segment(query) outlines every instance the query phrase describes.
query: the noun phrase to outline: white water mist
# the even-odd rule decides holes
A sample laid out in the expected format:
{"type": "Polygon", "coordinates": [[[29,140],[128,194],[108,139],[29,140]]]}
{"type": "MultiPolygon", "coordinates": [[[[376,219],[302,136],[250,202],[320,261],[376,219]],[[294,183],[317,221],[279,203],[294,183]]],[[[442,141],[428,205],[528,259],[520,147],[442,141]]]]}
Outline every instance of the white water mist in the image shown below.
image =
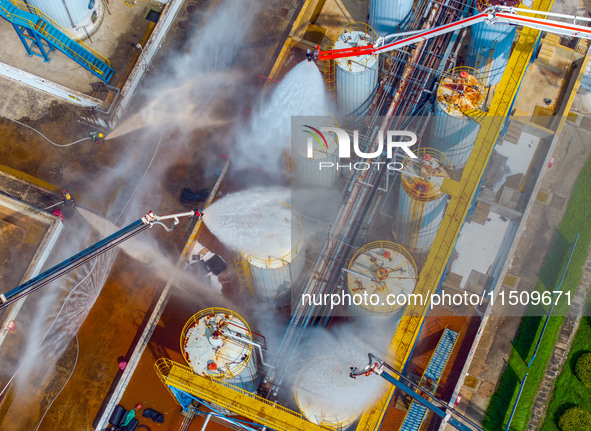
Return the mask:
{"type": "Polygon", "coordinates": [[[272,91],[269,97],[263,99],[249,121],[237,135],[237,156],[233,160],[238,167],[259,166],[271,173],[279,170],[281,152],[290,147],[291,116],[328,116],[332,110],[325,88],[325,84],[321,73],[314,62],[303,61],[292,69],[272,91]]]}
{"type": "Polygon", "coordinates": [[[204,212],[203,221],[212,233],[229,248],[260,258],[278,258],[286,255],[291,251],[292,217],[291,207],[285,204],[289,201],[289,189],[283,188],[256,188],[227,195],[209,206],[204,212]]]}

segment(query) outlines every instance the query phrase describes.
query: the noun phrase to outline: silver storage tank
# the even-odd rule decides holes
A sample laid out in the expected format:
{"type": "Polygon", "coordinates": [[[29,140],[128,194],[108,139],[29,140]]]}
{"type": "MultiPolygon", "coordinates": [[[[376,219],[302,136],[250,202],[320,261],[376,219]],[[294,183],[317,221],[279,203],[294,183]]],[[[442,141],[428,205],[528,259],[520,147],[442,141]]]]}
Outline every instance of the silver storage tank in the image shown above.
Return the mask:
{"type": "Polygon", "coordinates": [[[274,212],[275,216],[274,226],[269,226],[268,232],[263,242],[259,252],[242,252],[243,258],[249,263],[255,296],[262,300],[272,300],[280,304],[289,303],[292,284],[299,278],[305,263],[303,234],[301,221],[297,216],[292,230],[292,219],[294,212],[287,203],[277,202],[277,206],[274,212]]]}
{"type": "MultiPolygon", "coordinates": [[[[298,129],[292,131],[291,157],[295,174],[295,180],[296,184],[302,187],[330,187],[334,185],[337,177],[337,173],[336,164],[338,160],[338,145],[335,133],[323,133],[319,131],[319,127],[326,126],[335,126],[335,121],[325,122],[321,120],[314,122],[313,119],[306,119],[307,124],[298,124],[294,126],[298,129]]],[[[291,126],[294,127],[293,121],[291,126]]]]}
{"type": "MultiPolygon", "coordinates": [[[[478,70],[484,77],[488,86],[492,86],[498,84],[506,68],[510,56],[513,43],[516,34],[517,26],[505,24],[497,24],[491,25],[485,22],[481,22],[470,27],[470,37],[467,50],[465,64],[478,70]]],[[[516,6],[520,2],[516,0],[501,1],[497,0],[492,0],[488,2],[477,2],[477,8],[481,10],[487,7],[497,5],[516,6]]]]}
{"type": "Polygon", "coordinates": [[[486,89],[481,77],[475,69],[464,67],[458,67],[447,73],[441,80],[438,88],[431,134],[430,146],[442,152],[450,161],[454,168],[459,169],[465,165],[471,153],[480,128],[480,125],[469,117],[470,111],[476,112],[481,110],[485,99],[486,89]]]}
{"type": "Polygon", "coordinates": [[[102,18],[104,12],[101,0],[27,0],[28,5],[38,9],[77,38],[82,39],[96,30],[102,18]]]}
{"type": "Polygon", "coordinates": [[[413,7],[413,0],[370,0],[369,9],[369,24],[376,32],[379,36],[383,36],[398,32],[405,28],[411,18],[413,7]]]}
{"type": "Polygon", "coordinates": [[[399,194],[397,214],[393,227],[394,236],[413,253],[424,253],[428,251],[434,239],[444,214],[447,202],[447,196],[442,189],[443,180],[448,177],[451,167],[446,157],[438,151],[430,148],[422,148],[415,152],[419,158],[415,159],[406,158],[403,163],[404,167],[400,177],[401,185],[399,194]]]}
{"type": "Polygon", "coordinates": [[[190,318],[185,325],[181,334],[181,351],[187,363],[196,374],[221,380],[251,392],[257,392],[258,364],[254,349],[251,330],[245,320],[239,314],[227,309],[214,307],[201,310],[190,318]]]}
{"type": "MultiPolygon", "coordinates": [[[[379,64],[378,55],[365,55],[336,59],[335,61],[336,76],[337,106],[340,112],[344,114],[358,113],[362,114],[365,112],[355,112],[359,110],[367,111],[369,99],[377,85],[379,64]]],[[[340,49],[373,45],[376,39],[375,31],[365,24],[359,23],[350,23],[341,29],[337,38],[334,43],[334,49],[340,49]]]]}
{"type": "Polygon", "coordinates": [[[414,292],[418,276],[417,267],[411,254],[400,245],[387,241],[376,241],[367,244],[360,248],[353,257],[347,270],[347,282],[348,292],[351,296],[355,295],[370,299],[361,301],[358,306],[354,301],[351,307],[354,314],[364,316],[394,317],[396,312],[402,308],[404,303],[399,295],[405,296],[414,292]]]}
{"type": "Polygon", "coordinates": [[[356,386],[363,388],[364,381],[360,379],[353,379],[349,378],[350,367],[357,364],[348,361],[348,360],[331,352],[326,355],[314,358],[297,374],[294,391],[295,400],[298,407],[308,421],[329,429],[341,431],[347,430],[359,417],[363,412],[364,406],[362,402],[351,407],[350,396],[354,394],[356,386]]]}

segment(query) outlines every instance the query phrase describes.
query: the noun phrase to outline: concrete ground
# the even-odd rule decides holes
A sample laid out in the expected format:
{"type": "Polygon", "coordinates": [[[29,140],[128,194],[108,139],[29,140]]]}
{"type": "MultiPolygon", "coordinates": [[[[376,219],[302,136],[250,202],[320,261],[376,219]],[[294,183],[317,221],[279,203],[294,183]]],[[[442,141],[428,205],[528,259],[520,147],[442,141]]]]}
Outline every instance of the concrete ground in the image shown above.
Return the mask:
{"type": "MultiPolygon", "coordinates": [[[[81,207],[90,209],[121,225],[139,217],[152,208],[157,213],[172,213],[188,210],[178,199],[182,187],[198,188],[212,185],[222,161],[220,155],[232,145],[225,131],[217,130],[196,130],[189,128],[162,128],[145,133],[141,130],[98,145],[87,142],[68,147],[53,146],[33,132],[6,120],[0,120],[0,159],[11,167],[69,190],[81,207]]],[[[36,429],[43,430],[63,429],[64,424],[90,431],[119,378],[118,358],[130,354],[162,288],[165,281],[152,273],[153,265],[139,263],[120,252],[110,267],[106,266],[101,276],[109,275],[100,295],[76,335],[52,366],[49,358],[45,361],[50,367],[48,379],[11,386],[0,397],[0,428],[8,430],[36,429]]],[[[166,413],[165,424],[159,425],[141,420],[153,429],[177,429],[182,420],[178,406],[154,373],[154,360],[165,355],[181,361],[178,353],[180,330],[186,319],[205,305],[194,292],[180,291],[172,295],[171,302],[122,401],[127,409],[139,403],[166,413]]],[[[258,75],[265,75],[289,25],[288,16],[293,17],[297,10],[280,1],[260,10],[259,19],[266,25],[256,26],[234,61],[244,75],[243,90],[238,95],[225,93],[223,99],[230,107],[249,106],[260,91],[258,75]]],[[[162,81],[170,64],[168,58],[190,54],[193,44],[199,46],[199,40],[190,41],[199,29],[179,22],[187,19],[181,16],[149,74],[129,114],[139,110],[154,96],[153,88],[175,87],[175,82],[162,81]]],[[[39,129],[56,143],[65,144],[85,136],[86,131],[77,124],[74,112],[59,104],[25,122],[39,129]]],[[[82,218],[66,220],[65,243],[60,243],[52,263],[58,262],[103,236],[89,229],[82,218]]],[[[171,235],[158,228],[143,233],[142,238],[164,249],[165,254],[173,263],[182,248],[190,223],[181,223],[171,235]]],[[[24,319],[22,335],[13,339],[11,363],[24,352],[28,329],[32,329],[33,319],[24,319]]],[[[45,291],[35,293],[23,316],[34,315],[37,305],[47,296],[45,291]]],[[[16,368],[5,367],[0,376],[3,388],[16,368]]],[[[200,429],[202,419],[196,419],[190,429],[200,429]]],[[[206,10],[214,2],[201,4],[206,10]]]]}
{"type": "Polygon", "coordinates": [[[345,25],[352,22],[359,22],[363,23],[367,22],[369,11],[367,2],[362,0],[357,0],[347,1],[346,6],[342,0],[327,0],[323,8],[320,16],[315,25],[320,27],[326,29],[324,42],[328,43],[329,40],[333,41],[336,37],[340,29],[345,25]]]}
{"type": "Polygon", "coordinates": [[[47,93],[41,93],[33,90],[28,86],[7,78],[0,77],[0,92],[5,96],[0,104],[0,117],[15,119],[20,119],[27,117],[36,120],[47,115],[57,106],[63,103],[60,99],[47,93]]]}
{"type": "MultiPolygon", "coordinates": [[[[145,408],[152,408],[164,414],[165,420],[163,424],[148,424],[153,430],[177,431],[183,419],[182,410],[165,386],[158,378],[154,370],[154,363],[161,358],[167,358],[181,364],[187,365],[180,352],[180,334],[187,320],[198,311],[212,304],[202,300],[198,295],[185,295],[177,291],[172,296],[165,312],[151,339],[121,400],[120,404],[129,409],[140,403],[145,408]]],[[[205,419],[195,415],[189,430],[200,430],[205,419]]],[[[215,430],[228,428],[210,424],[207,429],[215,430]]]]}
{"type": "Polygon", "coordinates": [[[536,114],[550,116],[561,102],[559,99],[570,64],[584,56],[560,44],[560,37],[547,33],[542,41],[536,61],[529,66],[524,77],[514,106],[515,110],[515,116],[529,119],[536,114]]]}
{"type": "Polygon", "coordinates": [[[0,249],[5,251],[0,259],[0,291],[5,292],[20,284],[28,270],[36,254],[44,252],[41,247],[48,232],[58,220],[45,212],[35,210],[20,203],[8,197],[0,196],[0,249]]]}
{"type": "MultiPolygon", "coordinates": [[[[427,367],[443,331],[447,328],[459,334],[457,341],[438,386],[436,394],[439,399],[448,400],[452,394],[471,346],[481,318],[470,316],[474,310],[454,310],[441,307],[435,307],[426,318],[414,351],[407,369],[407,376],[417,383],[427,367]]],[[[399,429],[404,419],[409,403],[396,396],[386,411],[382,425],[382,429],[394,430],[399,429]]],[[[427,419],[433,423],[427,429],[434,429],[435,424],[439,421],[435,416],[427,419]]]]}
{"type": "MultiPolygon", "coordinates": [[[[526,230],[518,245],[508,273],[518,279],[519,289],[529,289],[537,283],[538,273],[546,254],[556,239],[557,227],[563,216],[567,201],[579,173],[591,153],[591,149],[587,144],[591,138],[591,125],[586,118],[581,127],[567,121],[554,154],[555,163],[544,177],[541,190],[551,197],[544,203],[536,201],[528,220],[526,230]]],[[[478,422],[482,421],[487,405],[512,350],[511,343],[515,336],[521,319],[519,310],[513,307],[502,309],[495,307],[486,327],[468,373],[468,377],[460,393],[462,401],[457,410],[478,422]]]]}

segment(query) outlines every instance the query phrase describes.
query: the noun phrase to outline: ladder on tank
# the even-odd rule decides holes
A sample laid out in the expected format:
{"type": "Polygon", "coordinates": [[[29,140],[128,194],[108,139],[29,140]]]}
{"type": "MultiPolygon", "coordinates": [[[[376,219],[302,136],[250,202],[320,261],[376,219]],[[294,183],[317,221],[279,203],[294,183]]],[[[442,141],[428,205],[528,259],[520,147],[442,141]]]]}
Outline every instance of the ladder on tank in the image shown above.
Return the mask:
{"type": "Polygon", "coordinates": [[[80,41],[76,41],[74,37],[59,25],[37,9],[27,4],[12,0],[0,0],[0,16],[11,23],[29,55],[35,55],[43,57],[46,62],[50,60],[49,55],[53,50],[57,49],[89,71],[103,81],[108,84],[115,71],[111,68],[110,61],[80,41]]]}
{"type": "Polygon", "coordinates": [[[249,263],[246,260],[240,253],[234,253],[234,260],[236,271],[239,281],[240,287],[246,290],[250,295],[254,296],[255,294],[251,271],[249,263]]]}

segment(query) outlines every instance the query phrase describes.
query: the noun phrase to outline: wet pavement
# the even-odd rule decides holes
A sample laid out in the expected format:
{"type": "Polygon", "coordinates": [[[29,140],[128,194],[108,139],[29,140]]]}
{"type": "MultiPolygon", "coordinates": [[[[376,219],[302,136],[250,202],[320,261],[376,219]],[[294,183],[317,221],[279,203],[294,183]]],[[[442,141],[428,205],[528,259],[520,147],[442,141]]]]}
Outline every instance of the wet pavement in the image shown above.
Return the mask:
{"type": "MultiPolygon", "coordinates": [[[[590,154],[590,148],[584,144],[591,136],[589,129],[579,127],[572,123],[567,122],[561,134],[559,142],[554,152],[555,161],[542,180],[542,190],[549,197],[544,201],[536,201],[528,218],[527,227],[518,244],[507,274],[518,280],[518,289],[530,289],[538,281],[538,274],[547,252],[557,238],[557,229],[566,208],[566,203],[579,173],[590,154]]],[[[512,350],[512,343],[521,322],[518,307],[496,306],[486,326],[468,372],[468,377],[461,389],[462,401],[456,409],[476,421],[482,421],[489,400],[496,387],[499,377],[512,350]]]]}
{"type": "MultiPolygon", "coordinates": [[[[97,145],[87,142],[67,147],[55,147],[33,132],[0,118],[0,162],[34,177],[68,190],[81,206],[104,216],[119,227],[153,210],[159,214],[187,211],[178,200],[183,186],[195,189],[214,186],[217,171],[224,164],[221,156],[232,145],[217,130],[183,131],[164,128],[148,133],[138,131],[97,145]]],[[[36,374],[48,369],[49,376],[33,380],[18,379],[0,397],[0,428],[8,430],[57,430],[67,426],[82,430],[92,430],[121,373],[117,360],[129,357],[166,281],[166,276],[158,277],[151,263],[139,263],[120,251],[109,268],[107,264],[101,271],[108,271],[107,281],[74,339],[67,343],[60,357],[37,358],[36,374]]],[[[165,414],[164,424],[155,424],[145,418],[139,421],[153,429],[177,429],[183,419],[179,407],[154,372],[154,360],[167,356],[182,363],[179,351],[180,332],[187,318],[205,306],[217,305],[203,302],[195,290],[174,292],[121,402],[128,410],[140,403],[145,408],[152,408],[165,414]]],[[[264,74],[287,26],[288,22],[274,11],[282,8],[279,1],[260,12],[266,26],[257,27],[247,41],[258,41],[237,54],[235,62],[246,76],[240,104],[247,105],[260,91],[257,75],[264,74]]],[[[19,334],[11,340],[10,357],[12,366],[3,370],[1,382],[6,385],[27,351],[25,346],[37,341],[34,316],[44,300],[65,296],[73,281],[64,279],[60,286],[32,294],[23,309],[23,316],[30,316],[19,334]]],[[[77,122],[76,111],[59,104],[53,104],[48,110],[22,122],[38,129],[56,143],[66,144],[87,136],[88,129],[77,122]]],[[[77,216],[65,221],[65,234],[51,262],[55,263],[103,237],[77,216]]],[[[158,245],[170,262],[176,261],[193,224],[183,219],[171,235],[159,227],[143,232],[140,237],[145,245],[158,245]]],[[[144,84],[153,85],[167,65],[166,57],[176,50],[187,51],[191,46],[182,40],[194,34],[194,29],[177,26],[144,84]]],[[[139,110],[150,96],[149,92],[138,97],[128,114],[139,110]]],[[[55,311],[49,311],[42,327],[50,326],[55,311]]],[[[189,429],[200,429],[203,418],[196,418],[189,429]]],[[[237,106],[231,94],[223,98],[229,106],[237,106]]],[[[89,270],[81,268],[75,281],[89,270]]],[[[231,255],[225,259],[231,264],[231,255]]]]}
{"type": "MultiPolygon", "coordinates": [[[[444,331],[447,328],[459,334],[453,351],[449,358],[447,365],[443,373],[435,395],[441,400],[447,403],[451,397],[473,341],[481,319],[474,315],[473,310],[457,310],[453,311],[442,307],[436,307],[427,315],[415,348],[407,367],[407,376],[416,383],[423,374],[444,331]]],[[[386,411],[382,425],[388,429],[399,429],[404,419],[408,406],[400,397],[395,395],[386,411]]],[[[437,429],[437,425],[440,421],[437,416],[433,415],[427,419],[427,429],[437,429]]]]}

